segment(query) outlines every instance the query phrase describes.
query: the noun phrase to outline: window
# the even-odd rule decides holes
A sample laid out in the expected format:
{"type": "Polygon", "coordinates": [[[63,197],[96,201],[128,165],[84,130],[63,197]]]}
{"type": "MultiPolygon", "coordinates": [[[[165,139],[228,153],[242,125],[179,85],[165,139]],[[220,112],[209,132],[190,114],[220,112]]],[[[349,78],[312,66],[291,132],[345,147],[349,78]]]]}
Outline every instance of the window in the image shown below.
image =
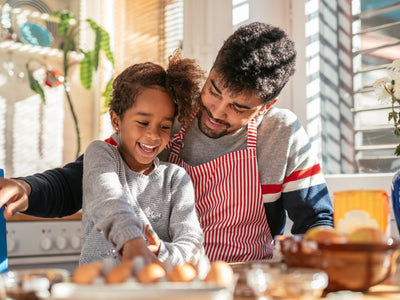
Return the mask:
{"type": "MultiPolygon", "coordinates": [[[[150,61],[166,67],[168,63],[168,58],[176,48],[182,48],[183,34],[183,0],[118,0],[113,3],[112,16],[107,16],[111,20],[113,31],[112,35],[114,47],[113,51],[115,56],[116,68],[113,73],[118,74],[127,67],[135,63],[150,61]]],[[[113,131],[108,114],[103,114],[101,120],[100,138],[108,138],[113,131]]],[[[102,106],[101,111],[107,111],[102,106]]]]}
{"type": "Polygon", "coordinates": [[[385,66],[400,56],[400,1],[387,0],[348,0],[328,1],[306,0],[306,31],[307,45],[306,49],[307,65],[307,128],[314,147],[319,154],[324,174],[363,173],[392,172],[400,168],[400,159],[393,154],[399,140],[393,133],[393,126],[387,119],[389,107],[379,103],[372,86],[376,79],[386,76],[385,66]]]}
{"type": "Polygon", "coordinates": [[[400,1],[386,0],[353,0],[352,4],[353,16],[353,59],[354,81],[354,115],[355,149],[359,172],[394,172],[400,168],[400,159],[393,155],[394,150],[399,142],[399,138],[393,134],[393,126],[391,122],[386,121],[390,106],[379,103],[371,85],[376,79],[388,76],[385,67],[395,59],[400,58],[400,1]]]}
{"type": "Polygon", "coordinates": [[[128,66],[134,63],[147,61],[151,61],[166,66],[168,57],[176,49],[181,47],[183,36],[183,0],[137,0],[133,1],[125,0],[118,0],[115,9],[115,47],[117,71],[118,73],[128,66]]]}

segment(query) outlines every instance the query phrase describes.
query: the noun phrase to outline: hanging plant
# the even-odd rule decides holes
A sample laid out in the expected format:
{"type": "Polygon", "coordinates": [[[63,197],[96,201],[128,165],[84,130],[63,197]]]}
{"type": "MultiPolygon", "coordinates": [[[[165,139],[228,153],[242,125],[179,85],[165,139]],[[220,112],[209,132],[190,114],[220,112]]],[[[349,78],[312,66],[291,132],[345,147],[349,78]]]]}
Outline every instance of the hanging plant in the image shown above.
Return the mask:
{"type": "MultiPolygon", "coordinates": [[[[40,95],[42,102],[46,104],[45,94],[41,84],[34,76],[34,72],[30,66],[33,61],[40,64],[46,71],[46,78],[44,82],[47,86],[63,85],[64,90],[74,122],[77,136],[77,146],[76,157],[80,156],[81,146],[81,138],[78,120],[71,100],[69,80],[69,73],[70,67],[74,64],[71,62],[70,53],[74,51],[84,56],[79,62],[80,66],[80,83],[86,90],[90,90],[92,86],[93,76],[98,69],[99,63],[100,53],[103,52],[107,60],[109,60],[114,68],[114,60],[110,45],[110,38],[108,33],[94,21],[90,19],[85,20],[93,31],[95,35],[93,50],[87,51],[83,51],[82,49],[76,50],[76,46],[75,42],[79,32],[79,23],[73,22],[75,19],[74,13],[64,10],[51,15],[58,20],[58,32],[61,37],[63,56],[63,74],[53,69],[43,62],[36,60],[28,60],[26,66],[30,87],[33,91],[40,95]]],[[[106,104],[111,96],[112,81],[112,77],[107,84],[106,89],[103,95],[106,104]]]]}

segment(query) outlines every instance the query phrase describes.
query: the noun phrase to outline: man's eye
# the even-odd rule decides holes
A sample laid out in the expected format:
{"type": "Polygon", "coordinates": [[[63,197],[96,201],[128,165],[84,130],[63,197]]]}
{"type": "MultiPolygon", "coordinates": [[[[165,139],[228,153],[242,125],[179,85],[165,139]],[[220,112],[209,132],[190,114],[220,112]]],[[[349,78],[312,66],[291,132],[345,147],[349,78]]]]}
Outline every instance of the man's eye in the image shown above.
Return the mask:
{"type": "Polygon", "coordinates": [[[219,96],[219,94],[218,94],[213,90],[211,86],[209,88],[209,93],[214,96],[219,96]]]}
{"type": "Polygon", "coordinates": [[[234,105],[232,105],[232,109],[237,113],[244,113],[246,110],[241,109],[237,107],[234,105]]]}

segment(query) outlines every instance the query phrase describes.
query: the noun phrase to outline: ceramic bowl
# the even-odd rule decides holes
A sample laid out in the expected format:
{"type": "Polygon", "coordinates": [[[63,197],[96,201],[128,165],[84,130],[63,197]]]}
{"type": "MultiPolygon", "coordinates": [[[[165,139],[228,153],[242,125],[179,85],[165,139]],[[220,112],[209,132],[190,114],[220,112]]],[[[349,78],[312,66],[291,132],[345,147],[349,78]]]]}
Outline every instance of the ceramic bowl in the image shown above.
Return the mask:
{"type": "Polygon", "coordinates": [[[328,274],[329,282],[326,291],[348,290],[355,291],[366,291],[372,286],[381,283],[390,277],[395,270],[396,266],[396,261],[400,252],[400,248],[399,244],[390,239],[387,244],[367,243],[345,243],[341,244],[319,243],[312,241],[304,241],[301,236],[293,236],[291,237],[280,237],[276,239],[279,248],[282,254],[283,260],[289,267],[307,268],[323,270],[328,274]]]}

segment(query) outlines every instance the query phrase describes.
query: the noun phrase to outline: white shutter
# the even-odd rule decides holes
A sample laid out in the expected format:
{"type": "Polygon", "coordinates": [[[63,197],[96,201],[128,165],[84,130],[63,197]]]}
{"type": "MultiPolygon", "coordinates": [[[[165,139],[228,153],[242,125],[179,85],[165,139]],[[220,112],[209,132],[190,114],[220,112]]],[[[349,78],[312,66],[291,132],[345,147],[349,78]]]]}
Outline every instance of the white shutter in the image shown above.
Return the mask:
{"type": "Polygon", "coordinates": [[[385,67],[395,59],[400,58],[400,1],[384,1],[380,0],[368,1],[352,0],[353,16],[353,55],[354,89],[354,105],[353,112],[354,116],[355,148],[359,172],[392,172],[398,170],[400,166],[400,159],[394,155],[394,151],[400,140],[393,132],[394,126],[386,119],[391,106],[379,103],[372,86],[376,79],[388,76],[385,67]]]}

